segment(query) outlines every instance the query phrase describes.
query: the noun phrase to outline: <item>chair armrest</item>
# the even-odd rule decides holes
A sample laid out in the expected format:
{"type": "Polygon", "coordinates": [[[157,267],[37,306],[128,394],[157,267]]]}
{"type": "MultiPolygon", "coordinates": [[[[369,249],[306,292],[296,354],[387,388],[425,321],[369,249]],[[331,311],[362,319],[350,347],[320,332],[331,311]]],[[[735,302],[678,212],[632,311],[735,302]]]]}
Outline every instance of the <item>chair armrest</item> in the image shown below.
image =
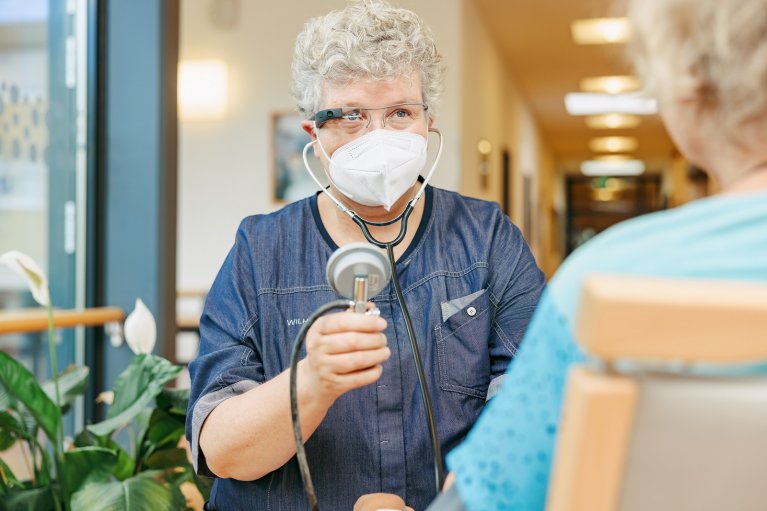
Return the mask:
{"type": "Polygon", "coordinates": [[[591,275],[584,280],[576,328],[576,339],[587,352],[601,359],[673,360],[687,362],[732,363],[767,361],[767,283],[742,282],[618,275],[591,275]]]}

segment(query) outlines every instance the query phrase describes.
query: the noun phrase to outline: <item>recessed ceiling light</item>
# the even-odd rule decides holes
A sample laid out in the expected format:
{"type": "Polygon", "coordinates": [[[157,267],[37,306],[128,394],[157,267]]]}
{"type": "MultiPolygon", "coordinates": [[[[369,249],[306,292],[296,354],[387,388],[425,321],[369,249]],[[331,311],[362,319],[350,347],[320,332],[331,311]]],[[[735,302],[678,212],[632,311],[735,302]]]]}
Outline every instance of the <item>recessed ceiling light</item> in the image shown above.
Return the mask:
{"type": "Polygon", "coordinates": [[[611,153],[624,152],[630,152],[635,150],[638,146],[637,138],[631,137],[610,136],[612,137],[599,137],[591,139],[589,143],[589,148],[595,152],[607,152],[611,153]]]}
{"type": "Polygon", "coordinates": [[[638,127],[641,123],[641,117],[633,115],[611,113],[607,114],[594,116],[589,116],[585,118],[586,125],[590,128],[595,129],[628,129],[638,127]]]}
{"type": "Polygon", "coordinates": [[[571,25],[571,31],[574,41],[578,44],[606,44],[623,43],[627,41],[630,35],[630,28],[626,18],[593,18],[595,19],[574,20],[571,25]]]}
{"type": "Polygon", "coordinates": [[[602,76],[585,78],[580,82],[580,87],[583,92],[593,92],[613,94],[628,92],[633,92],[639,90],[641,86],[638,78],[628,75],[614,75],[610,76],[602,76]]]}
{"type": "Polygon", "coordinates": [[[653,98],[637,93],[615,94],[583,93],[568,93],[565,97],[565,104],[567,112],[571,115],[596,115],[614,113],[619,113],[641,115],[652,115],[657,113],[657,101],[653,98]]]}
{"type": "Polygon", "coordinates": [[[633,176],[642,174],[645,170],[645,165],[643,161],[638,160],[605,161],[603,160],[588,160],[581,163],[580,169],[583,175],[590,176],[633,176]]]}
{"type": "Polygon", "coordinates": [[[609,154],[607,155],[599,155],[592,158],[593,160],[610,162],[623,161],[635,159],[632,156],[624,154],[609,154]]]}

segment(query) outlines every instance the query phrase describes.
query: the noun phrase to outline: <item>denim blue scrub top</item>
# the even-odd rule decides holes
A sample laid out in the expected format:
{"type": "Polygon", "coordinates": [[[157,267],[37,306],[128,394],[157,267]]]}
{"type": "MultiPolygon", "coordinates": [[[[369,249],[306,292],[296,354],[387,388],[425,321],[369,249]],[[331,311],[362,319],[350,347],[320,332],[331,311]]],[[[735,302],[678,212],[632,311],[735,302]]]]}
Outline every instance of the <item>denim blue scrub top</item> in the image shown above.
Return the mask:
{"type": "MultiPolygon", "coordinates": [[[[426,187],[424,215],[414,239],[396,265],[423,359],[443,454],[448,452],[462,440],[497,387],[509,362],[514,355],[542,291],[545,281],[520,232],[494,203],[467,198],[452,192],[426,187]]],[[[192,381],[187,431],[198,473],[211,475],[198,444],[200,428],[207,415],[223,400],[247,391],[286,370],[295,337],[306,318],[321,305],[338,298],[326,282],[325,265],[336,246],[323,227],[314,196],[292,204],[272,214],[248,217],[242,222],[234,244],[209,293],[200,324],[201,342],[199,354],[190,366],[192,381]]],[[[378,491],[398,494],[416,509],[424,509],[435,496],[431,446],[407,332],[391,282],[374,300],[388,324],[385,333],[392,353],[378,382],[343,395],[336,401],[315,433],[306,442],[307,455],[320,507],[327,510],[351,510],[359,495],[378,491]]],[[[219,509],[279,510],[294,511],[308,507],[295,457],[284,466],[254,482],[217,478],[210,501],[219,509]]]]}

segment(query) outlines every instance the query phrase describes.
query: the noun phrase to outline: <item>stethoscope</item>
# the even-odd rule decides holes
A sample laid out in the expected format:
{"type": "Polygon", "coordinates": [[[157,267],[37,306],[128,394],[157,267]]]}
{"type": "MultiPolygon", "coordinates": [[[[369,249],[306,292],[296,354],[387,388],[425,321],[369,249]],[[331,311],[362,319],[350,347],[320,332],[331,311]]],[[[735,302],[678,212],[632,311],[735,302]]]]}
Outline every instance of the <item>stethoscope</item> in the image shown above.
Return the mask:
{"type": "MultiPolygon", "coordinates": [[[[325,193],[343,213],[347,214],[361,229],[363,234],[368,242],[380,248],[394,247],[401,243],[407,232],[408,219],[414,209],[415,205],[423,194],[427,185],[435,171],[443,150],[443,137],[440,131],[434,128],[428,128],[426,132],[435,132],[439,137],[439,143],[437,155],[427,175],[415,196],[407,204],[403,211],[393,219],[383,222],[375,222],[363,218],[340,201],[329,189],[322,185],[309,164],[307,154],[309,149],[316,144],[320,147],[323,153],[328,157],[314,128],[317,137],[305,145],[302,152],[302,156],[305,168],[318,187],[320,191],[325,193]],[[383,242],[378,240],[371,234],[368,226],[381,227],[391,225],[402,219],[400,231],[397,237],[389,242],[383,242]]],[[[323,170],[331,184],[335,185],[327,170],[323,165],[323,170]]]]}
{"type": "MultiPolygon", "coordinates": [[[[361,229],[367,241],[375,246],[386,250],[390,266],[396,296],[405,321],[423,400],[434,458],[435,481],[437,492],[441,491],[444,481],[444,470],[442,464],[441,452],[431,400],[426,382],[423,365],[411,320],[400,285],[393,252],[394,247],[401,243],[407,232],[408,219],[435,171],[443,150],[443,137],[439,129],[427,128],[427,147],[423,150],[428,151],[428,132],[436,132],[439,137],[439,145],[436,157],[427,175],[417,193],[407,204],[403,211],[393,219],[383,222],[376,222],[365,219],[342,203],[328,188],[324,187],[310,167],[307,156],[308,149],[317,143],[326,156],[315,127],[316,138],[305,145],[302,154],[304,165],[321,192],[325,192],[341,211],[349,216],[361,229]],[[391,225],[398,221],[402,221],[399,233],[395,239],[389,242],[383,242],[377,239],[370,233],[369,226],[381,227],[391,225]]],[[[311,509],[315,510],[319,509],[305,456],[298,456],[299,466],[311,509]]],[[[298,445],[301,436],[297,418],[295,415],[293,420],[298,445]]],[[[324,164],[323,169],[329,181],[335,186],[324,164]]],[[[318,316],[324,311],[318,310],[314,314],[318,316]]],[[[317,317],[313,316],[311,322],[317,317]]]]}

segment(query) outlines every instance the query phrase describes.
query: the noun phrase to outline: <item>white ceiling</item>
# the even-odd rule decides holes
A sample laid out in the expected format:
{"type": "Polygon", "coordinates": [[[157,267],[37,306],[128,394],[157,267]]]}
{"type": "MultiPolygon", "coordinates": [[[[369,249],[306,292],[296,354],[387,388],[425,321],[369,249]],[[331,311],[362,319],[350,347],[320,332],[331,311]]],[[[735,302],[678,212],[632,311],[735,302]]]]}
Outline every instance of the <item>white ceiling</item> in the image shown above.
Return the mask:
{"type": "Polygon", "coordinates": [[[624,55],[625,45],[580,46],[571,41],[570,22],[578,18],[611,17],[611,0],[474,0],[493,36],[507,58],[515,80],[532,109],[547,142],[560,162],[587,158],[593,155],[588,148],[588,140],[594,136],[615,135],[628,135],[638,137],[639,147],[633,154],[641,158],[653,160],[666,160],[675,152],[671,141],[657,116],[643,117],[641,126],[633,129],[611,130],[594,130],[587,127],[583,118],[569,116],[564,109],[564,95],[569,92],[578,92],[582,78],[605,75],[630,74],[630,67],[624,55]]]}

